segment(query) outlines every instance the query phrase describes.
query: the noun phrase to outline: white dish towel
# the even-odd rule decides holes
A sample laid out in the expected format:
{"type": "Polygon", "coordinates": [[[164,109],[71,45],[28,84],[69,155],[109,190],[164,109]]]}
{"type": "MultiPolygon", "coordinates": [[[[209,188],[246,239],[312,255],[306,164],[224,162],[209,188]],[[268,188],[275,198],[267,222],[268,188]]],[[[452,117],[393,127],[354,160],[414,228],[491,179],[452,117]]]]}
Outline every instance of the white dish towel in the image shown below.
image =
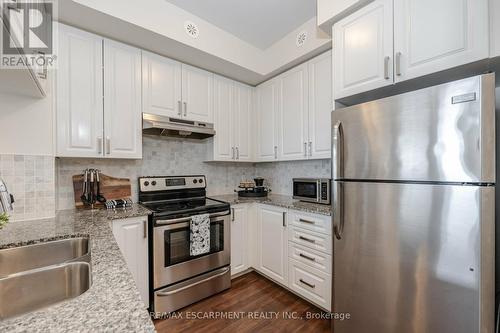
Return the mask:
{"type": "Polygon", "coordinates": [[[210,250],[210,219],[209,214],[202,214],[202,215],[191,216],[190,229],[190,256],[196,256],[208,253],[210,250]]]}

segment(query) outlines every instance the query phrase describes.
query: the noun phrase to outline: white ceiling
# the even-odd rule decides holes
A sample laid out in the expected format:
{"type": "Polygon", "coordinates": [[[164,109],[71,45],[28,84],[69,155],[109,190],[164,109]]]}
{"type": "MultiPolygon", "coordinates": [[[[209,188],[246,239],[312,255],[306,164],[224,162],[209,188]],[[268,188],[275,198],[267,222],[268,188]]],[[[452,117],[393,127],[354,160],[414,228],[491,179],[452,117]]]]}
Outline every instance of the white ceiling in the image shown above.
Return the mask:
{"type": "Polygon", "coordinates": [[[247,42],[263,50],[267,48],[302,24],[316,15],[316,0],[164,0],[197,16],[247,42]]]}

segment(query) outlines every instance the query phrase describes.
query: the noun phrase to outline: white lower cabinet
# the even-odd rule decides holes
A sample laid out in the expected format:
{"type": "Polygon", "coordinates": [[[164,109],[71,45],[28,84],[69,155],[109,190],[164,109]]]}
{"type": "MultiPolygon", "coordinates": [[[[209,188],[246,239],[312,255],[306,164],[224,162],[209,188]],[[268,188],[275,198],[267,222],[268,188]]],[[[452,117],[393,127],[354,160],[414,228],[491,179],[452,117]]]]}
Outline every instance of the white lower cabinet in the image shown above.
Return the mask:
{"type": "Polygon", "coordinates": [[[332,237],[329,231],[331,227],[331,217],[327,216],[302,212],[264,204],[233,205],[233,219],[231,235],[232,253],[231,265],[233,274],[240,272],[249,268],[253,268],[267,277],[287,288],[303,298],[328,311],[331,311],[332,255],[332,237]],[[242,247],[249,249],[246,256],[242,257],[242,247]],[[252,260],[254,251],[257,256],[252,260]],[[303,230],[304,225],[309,228],[303,230]],[[243,260],[248,260],[246,265],[243,260]]]}
{"type": "Polygon", "coordinates": [[[249,268],[248,253],[248,245],[249,241],[248,236],[248,209],[247,205],[237,205],[231,207],[231,276],[243,272],[249,268]]]}
{"type": "Polygon", "coordinates": [[[128,267],[135,281],[145,307],[149,307],[148,262],[148,216],[132,218],[111,221],[112,232],[124,257],[128,267]]]}
{"type": "Polygon", "coordinates": [[[257,247],[258,255],[257,270],[269,277],[280,284],[287,285],[287,278],[288,272],[287,265],[288,261],[287,256],[287,227],[286,218],[287,210],[279,207],[263,205],[258,205],[257,208],[257,247]]]}
{"type": "Polygon", "coordinates": [[[331,310],[331,275],[328,274],[293,259],[289,259],[289,288],[305,298],[327,310],[331,310]]]}

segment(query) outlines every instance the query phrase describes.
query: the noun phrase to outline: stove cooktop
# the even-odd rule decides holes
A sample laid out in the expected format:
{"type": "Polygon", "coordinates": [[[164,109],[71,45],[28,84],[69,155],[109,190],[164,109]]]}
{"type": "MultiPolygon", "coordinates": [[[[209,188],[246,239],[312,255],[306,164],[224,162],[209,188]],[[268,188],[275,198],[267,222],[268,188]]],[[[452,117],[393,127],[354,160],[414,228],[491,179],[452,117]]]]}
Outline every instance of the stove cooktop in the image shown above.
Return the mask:
{"type": "Polygon", "coordinates": [[[141,203],[147,208],[153,211],[155,216],[177,216],[192,215],[216,212],[225,210],[229,210],[230,206],[228,203],[208,198],[199,198],[195,199],[175,200],[158,201],[156,202],[141,203]]]}

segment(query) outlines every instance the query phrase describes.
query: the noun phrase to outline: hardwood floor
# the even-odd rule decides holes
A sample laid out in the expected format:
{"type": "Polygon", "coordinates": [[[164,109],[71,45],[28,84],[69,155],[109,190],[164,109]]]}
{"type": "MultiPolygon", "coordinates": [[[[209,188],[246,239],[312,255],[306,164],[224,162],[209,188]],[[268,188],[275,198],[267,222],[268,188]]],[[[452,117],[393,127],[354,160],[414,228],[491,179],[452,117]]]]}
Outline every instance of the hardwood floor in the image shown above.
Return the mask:
{"type": "Polygon", "coordinates": [[[330,320],[324,319],[306,318],[308,313],[320,315],[322,311],[295,295],[258,274],[254,271],[233,280],[231,289],[196,303],[177,312],[171,318],[155,321],[155,327],[159,333],[182,332],[236,332],[240,333],[249,332],[301,332],[330,333],[330,320]],[[223,315],[227,318],[202,318],[211,315],[223,315]],[[296,320],[290,317],[295,316],[296,320]]]}

